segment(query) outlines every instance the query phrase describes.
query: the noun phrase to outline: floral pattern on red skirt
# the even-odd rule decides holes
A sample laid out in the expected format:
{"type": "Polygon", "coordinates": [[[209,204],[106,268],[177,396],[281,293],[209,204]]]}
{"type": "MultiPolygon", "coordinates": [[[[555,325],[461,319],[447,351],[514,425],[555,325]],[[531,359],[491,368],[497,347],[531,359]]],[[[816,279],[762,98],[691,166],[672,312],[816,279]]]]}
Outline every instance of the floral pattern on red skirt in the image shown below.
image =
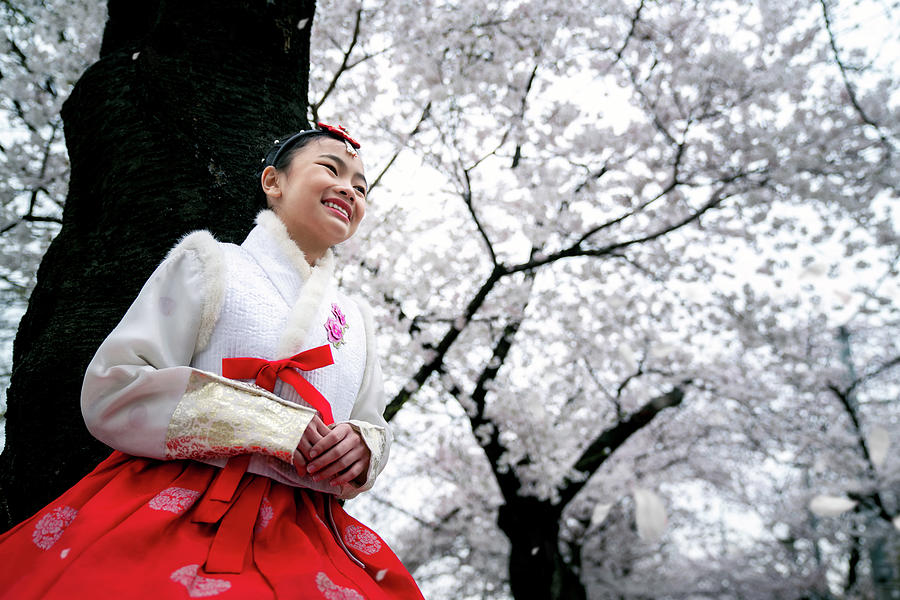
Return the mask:
{"type": "MultiPolygon", "coordinates": [[[[253,532],[239,573],[209,573],[203,569],[220,524],[194,521],[192,517],[220,469],[190,460],[156,461],[115,452],[96,469],[43,510],[0,537],[0,599],[156,598],[286,599],[362,600],[422,599],[420,591],[403,565],[377,534],[348,515],[330,495],[271,482],[248,526],[253,532]]],[[[262,476],[247,474],[243,478],[251,480],[262,476]]]]}

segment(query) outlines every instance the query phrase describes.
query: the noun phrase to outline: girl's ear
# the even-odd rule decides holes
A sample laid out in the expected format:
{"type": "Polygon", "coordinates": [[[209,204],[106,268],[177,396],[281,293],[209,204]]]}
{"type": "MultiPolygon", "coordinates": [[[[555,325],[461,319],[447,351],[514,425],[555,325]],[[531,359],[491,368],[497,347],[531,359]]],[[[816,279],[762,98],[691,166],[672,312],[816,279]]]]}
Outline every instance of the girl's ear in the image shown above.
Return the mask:
{"type": "Polygon", "coordinates": [[[282,193],[279,183],[277,170],[273,166],[269,165],[263,170],[260,181],[262,189],[269,200],[270,206],[273,198],[280,198],[282,193]]]}

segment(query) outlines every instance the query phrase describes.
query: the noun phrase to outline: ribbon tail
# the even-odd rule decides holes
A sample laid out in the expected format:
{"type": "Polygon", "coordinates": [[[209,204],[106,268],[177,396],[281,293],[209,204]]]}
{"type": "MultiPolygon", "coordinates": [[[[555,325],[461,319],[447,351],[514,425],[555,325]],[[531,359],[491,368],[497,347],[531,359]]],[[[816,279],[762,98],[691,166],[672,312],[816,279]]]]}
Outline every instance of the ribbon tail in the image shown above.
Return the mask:
{"type": "Polygon", "coordinates": [[[306,402],[320,413],[323,421],[327,425],[332,425],[334,421],[330,404],[326,398],[310,383],[295,371],[291,370],[284,370],[279,373],[279,377],[294,388],[297,392],[306,402]]]}

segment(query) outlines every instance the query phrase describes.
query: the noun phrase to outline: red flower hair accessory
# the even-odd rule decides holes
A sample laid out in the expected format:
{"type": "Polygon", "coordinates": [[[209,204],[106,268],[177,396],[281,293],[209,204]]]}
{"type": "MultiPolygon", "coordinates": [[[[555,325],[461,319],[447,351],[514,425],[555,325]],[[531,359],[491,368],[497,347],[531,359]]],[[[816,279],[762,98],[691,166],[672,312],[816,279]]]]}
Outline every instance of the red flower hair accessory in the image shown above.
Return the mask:
{"type": "Polygon", "coordinates": [[[336,127],[321,122],[317,122],[317,126],[320,130],[324,130],[332,133],[343,139],[346,143],[348,152],[355,157],[357,155],[356,150],[360,149],[360,144],[352,138],[350,136],[346,128],[340,125],[336,127]]]}

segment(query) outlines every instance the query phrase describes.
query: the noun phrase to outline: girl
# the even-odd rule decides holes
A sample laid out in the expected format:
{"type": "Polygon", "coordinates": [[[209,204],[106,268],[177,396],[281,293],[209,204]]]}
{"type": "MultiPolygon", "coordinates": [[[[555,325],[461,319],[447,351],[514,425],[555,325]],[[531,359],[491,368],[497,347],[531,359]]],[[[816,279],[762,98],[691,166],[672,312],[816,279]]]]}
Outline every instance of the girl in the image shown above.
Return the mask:
{"type": "Polygon", "coordinates": [[[363,599],[422,598],[411,577],[379,536],[346,514],[337,501],[369,489],[386,462],[391,436],[383,417],[384,401],[369,309],[335,289],[332,246],[352,237],[365,213],[367,187],[357,143],[342,129],[319,124],[319,128],[300,132],[276,144],[264,160],[260,180],[269,208],[258,215],[255,227],[240,246],[216,242],[207,231],[187,235],[154,272],[122,320],[101,345],[85,374],[81,406],[89,431],[116,451],[59,499],[0,538],[0,598],[193,598],[198,597],[363,599]]]}

